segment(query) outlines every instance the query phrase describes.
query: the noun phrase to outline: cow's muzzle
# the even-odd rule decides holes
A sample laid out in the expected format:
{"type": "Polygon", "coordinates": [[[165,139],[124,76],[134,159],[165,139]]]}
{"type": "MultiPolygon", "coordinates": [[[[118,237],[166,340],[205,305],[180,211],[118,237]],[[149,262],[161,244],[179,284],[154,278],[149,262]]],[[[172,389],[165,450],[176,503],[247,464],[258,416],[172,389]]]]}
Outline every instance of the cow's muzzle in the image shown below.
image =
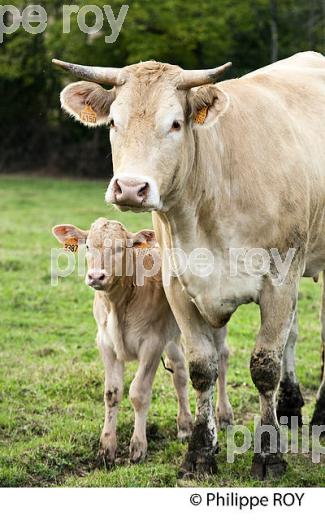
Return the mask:
{"type": "Polygon", "coordinates": [[[137,180],[130,180],[116,179],[113,187],[116,204],[117,203],[121,205],[136,206],[142,205],[145,201],[149,192],[149,186],[148,182],[137,182],[137,180]]]}
{"type": "Polygon", "coordinates": [[[147,211],[152,210],[159,209],[159,195],[156,185],[153,180],[146,177],[135,177],[115,176],[110,183],[105,198],[106,202],[116,204],[121,210],[126,209],[147,211]]]}

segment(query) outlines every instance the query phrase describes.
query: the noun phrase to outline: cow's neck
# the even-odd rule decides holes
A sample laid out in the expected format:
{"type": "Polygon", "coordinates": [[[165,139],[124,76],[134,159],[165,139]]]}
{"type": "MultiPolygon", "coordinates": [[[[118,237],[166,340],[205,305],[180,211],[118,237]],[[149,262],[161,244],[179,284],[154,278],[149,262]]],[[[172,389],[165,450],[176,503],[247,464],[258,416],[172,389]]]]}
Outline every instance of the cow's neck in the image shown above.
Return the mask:
{"type": "Polygon", "coordinates": [[[230,206],[230,181],[221,138],[218,125],[207,131],[199,131],[194,134],[195,155],[190,171],[183,172],[182,177],[186,180],[179,191],[178,201],[166,212],[161,217],[168,228],[172,241],[177,237],[178,244],[172,246],[186,248],[196,243],[198,247],[205,247],[202,243],[206,243],[208,248],[212,246],[211,238],[216,247],[222,247],[222,218],[228,218],[230,206]]]}
{"type": "Polygon", "coordinates": [[[217,130],[213,130],[216,134],[201,142],[197,137],[196,144],[196,160],[191,171],[186,176],[178,203],[174,205],[165,212],[159,212],[155,220],[161,248],[171,248],[174,261],[178,267],[178,253],[173,253],[174,249],[181,249],[186,256],[188,263],[187,269],[178,276],[183,288],[198,308],[203,317],[213,326],[222,326],[240,303],[245,303],[256,299],[258,290],[257,282],[248,280],[246,276],[235,278],[229,278],[229,249],[233,244],[240,243],[240,232],[237,221],[240,217],[240,211],[237,211],[237,198],[231,192],[231,170],[218,139],[217,130]],[[189,260],[193,252],[197,248],[208,250],[208,254],[213,257],[213,270],[208,276],[202,277],[195,275],[189,266],[189,260]]]}

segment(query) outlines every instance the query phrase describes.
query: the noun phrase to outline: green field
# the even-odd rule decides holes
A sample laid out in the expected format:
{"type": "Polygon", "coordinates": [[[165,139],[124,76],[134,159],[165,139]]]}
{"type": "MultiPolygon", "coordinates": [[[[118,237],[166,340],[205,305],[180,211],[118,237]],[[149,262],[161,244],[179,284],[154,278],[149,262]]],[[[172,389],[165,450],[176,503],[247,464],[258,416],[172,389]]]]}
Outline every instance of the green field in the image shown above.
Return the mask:
{"type": "MultiPolygon", "coordinates": [[[[103,396],[103,371],[100,357],[95,344],[95,325],[92,315],[92,292],[76,274],[61,281],[56,289],[50,286],[50,250],[57,245],[50,228],[59,223],[72,223],[85,228],[99,216],[118,219],[133,231],[151,226],[150,214],[118,213],[104,204],[105,181],[76,181],[2,176],[0,180],[0,276],[0,486],[114,486],[131,487],[191,485],[230,486],[259,486],[260,482],[249,477],[252,452],[236,457],[234,464],[227,464],[225,434],[220,434],[219,473],[205,481],[177,482],[177,470],[187,447],[176,440],[176,404],[170,374],[160,367],[155,381],[148,425],[149,448],[146,462],[137,466],[128,463],[128,446],[133,424],[132,408],[127,396],[129,385],[136,366],[130,364],[126,372],[125,395],[121,405],[119,420],[119,448],[117,465],[109,471],[97,466],[97,448],[104,415],[103,396]]],[[[229,390],[237,424],[252,426],[253,417],[258,411],[258,397],[249,375],[249,360],[259,322],[258,306],[250,305],[240,308],[229,324],[230,363],[229,390]]],[[[320,376],[319,304],[321,287],[308,280],[302,282],[299,303],[299,323],[300,329],[297,359],[298,373],[306,403],[305,415],[311,417],[320,376]]],[[[313,464],[309,454],[295,455],[287,455],[289,466],[287,474],[279,480],[266,482],[262,485],[289,486],[325,486],[324,457],[321,464],[313,464]]],[[[194,412],[194,395],[191,390],[192,408],[194,412]]]]}

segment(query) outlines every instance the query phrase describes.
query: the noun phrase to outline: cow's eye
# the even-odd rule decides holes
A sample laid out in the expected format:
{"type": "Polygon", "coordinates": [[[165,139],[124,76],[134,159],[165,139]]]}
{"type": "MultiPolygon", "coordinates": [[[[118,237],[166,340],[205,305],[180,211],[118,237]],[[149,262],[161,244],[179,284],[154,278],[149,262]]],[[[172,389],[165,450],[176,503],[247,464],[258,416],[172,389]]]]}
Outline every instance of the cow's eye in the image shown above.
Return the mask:
{"type": "Polygon", "coordinates": [[[89,247],[86,243],[86,250],[89,251],[89,247]]]}
{"type": "Polygon", "coordinates": [[[114,119],[111,119],[109,123],[110,128],[114,128],[115,126],[115,124],[114,119]]]}
{"type": "Polygon", "coordinates": [[[181,129],[181,125],[178,121],[174,120],[176,121],[173,121],[173,123],[171,127],[171,131],[179,131],[181,129]]]}

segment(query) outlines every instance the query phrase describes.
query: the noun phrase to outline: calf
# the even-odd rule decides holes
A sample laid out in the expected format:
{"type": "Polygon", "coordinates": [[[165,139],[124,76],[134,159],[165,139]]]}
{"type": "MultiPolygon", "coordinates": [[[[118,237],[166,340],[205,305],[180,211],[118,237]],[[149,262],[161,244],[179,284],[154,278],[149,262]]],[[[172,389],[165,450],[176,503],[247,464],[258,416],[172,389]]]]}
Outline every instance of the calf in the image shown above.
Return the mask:
{"type": "Polygon", "coordinates": [[[53,233],[60,243],[71,244],[74,240],[79,243],[86,243],[88,271],[86,277],[86,283],[95,290],[93,310],[98,329],[97,342],[102,354],[105,370],[105,421],[100,440],[100,455],[107,465],[113,463],[116,455],[117,442],[116,433],[118,406],[122,398],[124,366],[127,361],[137,360],[139,364],[138,369],[130,387],[129,394],[135,413],[134,430],[130,445],[130,458],[132,462],[139,462],[145,457],[147,450],[146,423],[154,378],[164,349],[167,355],[168,364],[173,373],[173,380],[177,394],[179,409],[177,421],[179,439],[184,439],[190,435],[192,427],[192,419],[189,404],[187,388],[187,374],[184,355],[180,340],[180,332],[168,303],[162,285],[160,268],[156,275],[144,278],[142,287],[137,285],[135,263],[141,254],[141,261],[146,268],[151,265],[154,258],[154,253],[159,255],[153,231],[144,230],[134,234],[127,231],[121,223],[100,218],[91,225],[90,231],[84,231],[72,225],[58,225],[53,228],[53,233]],[[127,275],[127,257],[131,258],[134,269],[132,274],[127,275]]]}

